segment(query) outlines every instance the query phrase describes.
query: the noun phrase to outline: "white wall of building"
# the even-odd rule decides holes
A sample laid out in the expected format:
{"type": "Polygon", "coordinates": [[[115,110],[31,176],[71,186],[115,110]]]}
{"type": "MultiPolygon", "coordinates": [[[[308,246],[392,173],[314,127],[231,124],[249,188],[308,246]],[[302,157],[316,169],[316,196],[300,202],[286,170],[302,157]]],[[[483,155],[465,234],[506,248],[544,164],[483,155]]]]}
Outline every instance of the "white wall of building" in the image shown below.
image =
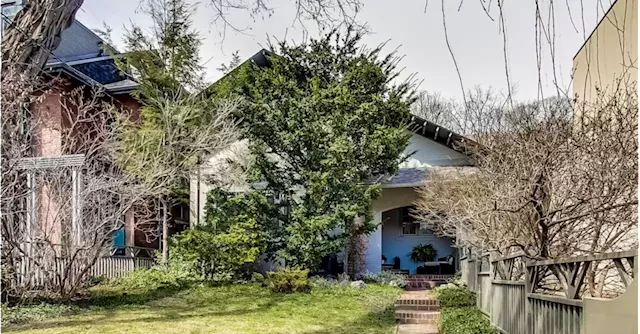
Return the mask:
{"type": "Polygon", "coordinates": [[[400,168],[424,168],[434,166],[454,166],[467,165],[469,164],[469,160],[467,156],[415,133],[413,133],[407,148],[404,150],[403,154],[407,156],[414,152],[407,161],[403,162],[400,166],[400,168]]]}
{"type": "Polygon", "coordinates": [[[368,236],[367,249],[365,253],[365,266],[367,271],[376,273],[381,271],[382,265],[381,259],[382,253],[382,227],[380,223],[382,222],[382,213],[389,210],[411,205],[418,198],[418,194],[414,188],[384,188],[381,197],[373,202],[374,222],[379,224],[377,229],[368,236]]]}

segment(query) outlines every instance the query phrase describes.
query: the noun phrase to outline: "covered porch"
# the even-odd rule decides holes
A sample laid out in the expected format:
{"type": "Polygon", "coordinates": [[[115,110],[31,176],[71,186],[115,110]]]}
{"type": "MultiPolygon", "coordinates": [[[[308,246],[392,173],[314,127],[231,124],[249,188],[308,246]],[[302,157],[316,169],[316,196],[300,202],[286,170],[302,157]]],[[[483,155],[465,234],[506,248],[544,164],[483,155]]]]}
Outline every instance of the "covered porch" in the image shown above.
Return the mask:
{"type": "Polygon", "coordinates": [[[374,204],[374,220],[379,224],[377,229],[369,236],[366,254],[366,267],[367,271],[376,273],[385,270],[390,270],[405,274],[453,275],[458,268],[456,248],[453,247],[453,240],[449,238],[436,236],[430,228],[429,222],[420,222],[415,220],[411,214],[414,202],[418,196],[415,187],[397,187],[393,188],[384,188],[382,196],[374,204]],[[415,261],[411,256],[412,249],[420,245],[430,245],[435,249],[436,255],[432,261],[415,261]]]}

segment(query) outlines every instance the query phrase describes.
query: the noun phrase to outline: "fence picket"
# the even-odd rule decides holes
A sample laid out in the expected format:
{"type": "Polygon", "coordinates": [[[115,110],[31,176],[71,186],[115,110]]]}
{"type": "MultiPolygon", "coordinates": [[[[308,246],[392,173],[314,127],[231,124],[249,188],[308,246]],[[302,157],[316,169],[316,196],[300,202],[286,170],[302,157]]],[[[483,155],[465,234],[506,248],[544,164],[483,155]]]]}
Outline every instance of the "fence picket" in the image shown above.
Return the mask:
{"type": "MultiPolygon", "coordinates": [[[[58,258],[53,261],[53,266],[48,268],[41,268],[35,265],[29,258],[20,257],[15,259],[17,272],[17,279],[12,282],[18,286],[24,287],[28,287],[33,289],[50,288],[47,284],[52,280],[58,284],[60,284],[59,280],[64,276],[64,271],[67,270],[68,260],[63,258],[58,258]]],[[[156,262],[153,258],[116,257],[103,257],[97,259],[95,263],[87,273],[90,277],[97,277],[116,278],[121,277],[128,272],[138,268],[149,268],[156,262]]],[[[81,267],[76,264],[73,264],[72,268],[69,268],[72,273],[80,274],[81,267]]]]}

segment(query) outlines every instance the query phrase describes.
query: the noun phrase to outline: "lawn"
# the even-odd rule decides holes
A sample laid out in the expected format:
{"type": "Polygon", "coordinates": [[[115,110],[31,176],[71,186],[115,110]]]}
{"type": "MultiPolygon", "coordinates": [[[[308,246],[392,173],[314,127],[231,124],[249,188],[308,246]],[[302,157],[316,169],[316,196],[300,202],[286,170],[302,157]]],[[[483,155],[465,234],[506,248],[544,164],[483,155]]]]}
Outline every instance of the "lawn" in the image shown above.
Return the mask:
{"type": "Polygon", "coordinates": [[[371,285],[359,291],[348,287],[314,288],[310,293],[276,294],[258,285],[244,284],[218,287],[199,286],[181,290],[164,290],[151,295],[130,293],[124,294],[119,290],[107,287],[94,288],[94,297],[88,305],[76,310],[74,315],[42,319],[17,325],[3,326],[2,331],[8,333],[143,333],[147,334],[162,333],[343,333],[393,333],[395,326],[392,303],[401,291],[396,288],[371,285]]]}

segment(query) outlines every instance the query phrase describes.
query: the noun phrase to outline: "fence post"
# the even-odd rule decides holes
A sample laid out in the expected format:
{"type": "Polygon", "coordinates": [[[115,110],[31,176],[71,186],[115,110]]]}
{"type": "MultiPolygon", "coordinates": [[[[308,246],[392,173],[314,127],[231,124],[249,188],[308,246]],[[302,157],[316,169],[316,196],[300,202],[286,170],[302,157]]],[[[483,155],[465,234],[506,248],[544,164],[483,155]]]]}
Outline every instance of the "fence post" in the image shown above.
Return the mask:
{"type": "Polygon", "coordinates": [[[526,334],[533,334],[533,313],[532,307],[528,298],[527,295],[533,291],[532,273],[531,270],[535,271],[535,267],[528,267],[529,260],[525,258],[522,260],[525,261],[525,290],[523,295],[525,300],[525,313],[526,317],[525,322],[526,320],[525,328],[526,334]]]}

